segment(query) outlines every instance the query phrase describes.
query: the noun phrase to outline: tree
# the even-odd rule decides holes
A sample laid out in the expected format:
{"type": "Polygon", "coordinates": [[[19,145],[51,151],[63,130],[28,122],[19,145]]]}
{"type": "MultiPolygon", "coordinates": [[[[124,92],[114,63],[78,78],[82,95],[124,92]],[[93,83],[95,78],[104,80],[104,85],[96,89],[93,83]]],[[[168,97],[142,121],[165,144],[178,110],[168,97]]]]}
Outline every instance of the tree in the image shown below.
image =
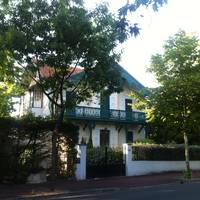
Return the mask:
{"type": "MultiPolygon", "coordinates": [[[[200,129],[198,122],[200,119],[200,115],[198,111],[200,108],[199,98],[200,98],[200,50],[199,41],[197,37],[187,34],[183,31],[179,31],[174,37],[170,37],[164,46],[164,53],[152,56],[151,65],[149,70],[155,74],[160,85],[158,88],[153,91],[151,99],[151,104],[153,107],[153,113],[155,120],[159,120],[161,126],[166,124],[165,131],[171,133],[170,127],[172,130],[176,130],[176,134],[180,137],[180,133],[184,139],[185,147],[186,168],[187,172],[190,172],[189,157],[188,141],[188,137],[195,133],[193,131],[198,132],[200,129]]],[[[158,129],[159,132],[162,129],[158,129]]]]}
{"type": "Polygon", "coordinates": [[[13,85],[5,84],[4,82],[0,82],[0,103],[1,101],[0,108],[0,117],[5,117],[9,116],[11,112],[13,109],[12,94],[13,96],[13,85]]]}
{"type": "Polygon", "coordinates": [[[1,101],[0,108],[0,117],[8,117],[14,109],[13,107],[14,103],[12,97],[16,97],[17,96],[22,92],[22,88],[13,78],[13,73],[7,69],[10,69],[8,68],[4,68],[5,65],[8,64],[7,59],[8,52],[0,52],[0,103],[1,101]]]}
{"type": "Polygon", "coordinates": [[[47,1],[35,0],[17,1],[1,0],[2,6],[0,10],[0,30],[1,34],[0,39],[1,53],[6,54],[8,51],[7,58],[8,62],[3,66],[11,71],[17,80],[24,85],[27,76],[32,78],[51,102],[54,108],[59,109],[59,115],[53,136],[53,151],[52,156],[54,172],[56,167],[56,149],[57,133],[58,133],[63,121],[65,109],[78,103],[90,97],[93,93],[103,91],[107,93],[117,92],[121,90],[121,81],[115,68],[115,64],[119,59],[119,55],[116,51],[116,47],[119,42],[123,42],[129,37],[129,33],[137,32],[136,26],[130,27],[124,18],[128,11],[136,11],[142,5],[152,5],[153,2],[157,5],[162,1],[137,1],[135,4],[137,6],[133,9],[130,4],[126,5],[127,11],[125,14],[121,9],[119,13],[119,18],[117,19],[109,12],[106,5],[101,5],[92,11],[85,10],[82,0],[53,0],[47,1]],[[77,76],[73,74],[79,65],[85,70],[77,76]],[[42,76],[41,69],[47,67],[49,76],[42,76]],[[67,97],[63,94],[63,90],[67,92],[67,97]]]}
{"type": "MultiPolygon", "coordinates": [[[[137,36],[140,32],[140,29],[137,22],[131,23],[128,19],[128,15],[131,13],[133,13],[139,10],[139,8],[144,7],[148,8],[149,7],[153,7],[151,8],[155,11],[158,11],[160,7],[167,3],[167,0],[130,0],[132,1],[127,0],[127,3],[122,7],[118,10],[118,25],[122,32],[123,34],[125,30],[127,32],[131,35],[137,36]]],[[[121,41],[125,41],[123,37],[121,41]]],[[[127,39],[127,34],[125,38],[127,39]]],[[[143,16],[144,15],[140,16],[143,17],[143,16]]],[[[131,18],[133,18],[132,16],[131,18]]]]}
{"type": "Polygon", "coordinates": [[[92,11],[88,11],[84,8],[82,1],[68,0],[70,1],[60,0],[54,0],[50,1],[40,0],[26,1],[8,2],[8,4],[0,9],[0,25],[1,29],[0,44],[2,54],[8,52],[7,57],[7,62],[4,63],[4,68],[13,72],[15,78],[22,83],[24,82],[24,77],[30,77],[48,98],[53,105],[59,110],[59,114],[52,139],[52,160],[53,174],[56,174],[57,158],[57,136],[63,122],[65,109],[91,97],[94,93],[102,91],[108,93],[119,92],[122,86],[120,77],[115,67],[120,55],[115,49],[121,37],[121,31],[119,31],[116,20],[108,10],[107,5],[101,5],[92,11]],[[83,70],[81,74],[75,75],[73,74],[80,65],[83,70]],[[42,74],[43,69],[48,70],[48,76],[42,74]]]}

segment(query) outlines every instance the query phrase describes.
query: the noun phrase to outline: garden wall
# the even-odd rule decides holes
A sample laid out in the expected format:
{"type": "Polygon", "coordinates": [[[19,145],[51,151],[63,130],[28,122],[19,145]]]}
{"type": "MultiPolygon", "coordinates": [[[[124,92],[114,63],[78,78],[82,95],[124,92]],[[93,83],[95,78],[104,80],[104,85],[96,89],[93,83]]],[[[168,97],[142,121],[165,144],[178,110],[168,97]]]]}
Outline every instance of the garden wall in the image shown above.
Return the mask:
{"type": "MultiPolygon", "coordinates": [[[[124,157],[126,165],[126,176],[130,176],[143,175],[153,173],[167,172],[174,171],[185,171],[185,162],[183,161],[143,161],[133,160],[133,154],[132,145],[127,144],[123,144],[123,149],[124,157]]],[[[200,161],[190,161],[190,165],[192,170],[200,170],[200,161]]]]}

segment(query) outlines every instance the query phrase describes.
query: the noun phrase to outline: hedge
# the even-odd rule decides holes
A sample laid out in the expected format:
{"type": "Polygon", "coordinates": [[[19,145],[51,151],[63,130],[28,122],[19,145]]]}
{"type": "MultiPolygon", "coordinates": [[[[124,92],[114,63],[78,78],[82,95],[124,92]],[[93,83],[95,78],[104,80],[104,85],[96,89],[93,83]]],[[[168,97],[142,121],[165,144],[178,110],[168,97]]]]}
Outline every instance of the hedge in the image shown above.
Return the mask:
{"type": "MultiPolygon", "coordinates": [[[[184,145],[176,145],[172,146],[164,145],[133,145],[133,160],[147,160],[154,161],[184,161],[185,159],[185,154],[184,145]]],[[[190,146],[189,149],[190,160],[200,160],[200,146],[190,146]]]]}
{"type": "Polygon", "coordinates": [[[101,166],[106,164],[108,165],[117,164],[121,164],[123,161],[123,153],[122,148],[118,148],[104,147],[95,147],[93,148],[88,148],[87,151],[87,165],[90,166],[101,166]]]}
{"type": "MultiPolygon", "coordinates": [[[[50,159],[51,153],[50,149],[51,139],[52,132],[55,126],[55,121],[50,120],[39,117],[35,117],[30,114],[26,116],[19,119],[11,118],[0,118],[0,183],[10,182],[21,183],[25,183],[30,173],[34,173],[38,172],[42,170],[41,163],[44,159],[50,159]]],[[[64,123],[58,136],[59,140],[58,140],[57,144],[66,144],[67,148],[68,161],[70,161],[69,156],[72,156],[71,160],[75,160],[76,152],[74,149],[75,144],[77,144],[78,138],[78,128],[72,124],[68,123],[64,123]]],[[[71,170],[68,166],[67,170],[68,174],[72,174],[71,171],[75,169],[72,165],[71,170]]],[[[65,163],[60,162],[59,171],[62,174],[62,167],[65,163]]],[[[59,149],[60,153],[62,151],[59,149]]]]}

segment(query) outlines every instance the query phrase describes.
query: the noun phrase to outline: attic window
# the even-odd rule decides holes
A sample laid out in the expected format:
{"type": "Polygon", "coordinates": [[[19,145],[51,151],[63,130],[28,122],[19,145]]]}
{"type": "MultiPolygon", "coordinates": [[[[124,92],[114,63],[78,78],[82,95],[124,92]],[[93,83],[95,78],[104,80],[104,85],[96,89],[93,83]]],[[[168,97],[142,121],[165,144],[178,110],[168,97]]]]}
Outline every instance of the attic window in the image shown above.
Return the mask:
{"type": "Polygon", "coordinates": [[[38,88],[34,88],[32,91],[32,107],[35,108],[42,108],[43,106],[43,95],[42,91],[38,88]]]}

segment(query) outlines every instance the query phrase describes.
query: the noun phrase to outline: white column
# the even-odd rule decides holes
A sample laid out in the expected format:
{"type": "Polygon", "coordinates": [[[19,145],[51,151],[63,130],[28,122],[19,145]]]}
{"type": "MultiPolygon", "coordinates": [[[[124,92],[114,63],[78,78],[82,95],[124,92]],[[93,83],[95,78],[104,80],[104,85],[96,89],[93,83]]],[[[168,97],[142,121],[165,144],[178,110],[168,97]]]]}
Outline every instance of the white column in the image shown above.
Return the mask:
{"type": "Polygon", "coordinates": [[[125,143],[124,145],[123,143],[123,154],[125,163],[126,175],[126,176],[130,176],[130,171],[131,173],[130,169],[133,155],[132,157],[132,145],[130,144],[125,143]]]}
{"type": "Polygon", "coordinates": [[[76,170],[75,175],[77,180],[85,180],[86,178],[86,145],[84,145],[80,144],[76,146],[77,152],[77,157],[79,162],[76,165],[76,170]]]}

